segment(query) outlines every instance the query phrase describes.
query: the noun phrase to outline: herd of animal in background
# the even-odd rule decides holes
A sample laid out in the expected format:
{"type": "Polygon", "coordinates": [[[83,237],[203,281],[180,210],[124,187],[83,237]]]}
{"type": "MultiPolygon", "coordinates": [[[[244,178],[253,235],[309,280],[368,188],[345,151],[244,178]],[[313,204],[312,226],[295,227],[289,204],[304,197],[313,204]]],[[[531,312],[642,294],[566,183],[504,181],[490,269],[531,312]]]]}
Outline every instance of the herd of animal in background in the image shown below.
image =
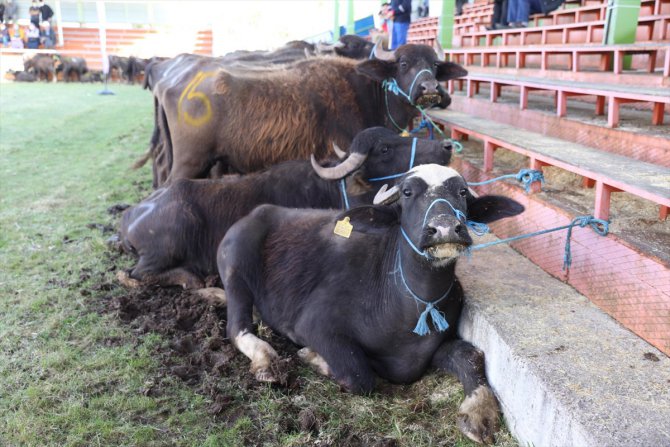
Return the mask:
{"type": "Polygon", "coordinates": [[[491,443],[498,428],[499,407],[486,379],[483,353],[455,334],[465,295],[455,275],[456,261],[472,242],[469,227],[522,213],[522,205],[502,196],[475,197],[460,174],[447,166],[451,157],[450,143],[397,135],[428,107],[446,108],[451,101],[441,82],[467,75],[459,65],[444,61],[440,51],[424,45],[403,45],[392,53],[354,36],[344,36],[337,44],[325,47],[294,41],[273,52],[235,52],[219,58],[187,55],[146,64],[143,86],[153,92],[154,126],[148,150],[137,166],[151,160],[155,192],[123,214],[117,245],[139,259],[134,267],[117,275],[120,282],[129,288],[146,285],[179,286],[218,296],[227,306],[227,337],[251,361],[251,371],[258,381],[275,382],[278,355],[268,343],[256,336],[251,310],[256,309],[264,323],[302,347],[298,356],[351,393],[371,393],[378,377],[400,384],[416,381],[431,367],[458,376],[466,394],[455,420],[463,434],[480,443],[491,443]]]}
{"type": "MultiPolygon", "coordinates": [[[[105,74],[100,70],[89,69],[85,59],[80,57],[71,57],[50,53],[38,53],[34,54],[27,54],[24,59],[24,71],[8,70],[5,74],[5,78],[17,82],[34,82],[38,81],[53,82],[59,81],[66,82],[101,83],[105,81],[105,74]]],[[[160,61],[168,58],[158,57],[147,59],[132,56],[128,57],[109,55],[109,66],[108,79],[120,82],[126,82],[130,84],[141,83],[143,78],[146,65],[154,61],[160,61]]]]}

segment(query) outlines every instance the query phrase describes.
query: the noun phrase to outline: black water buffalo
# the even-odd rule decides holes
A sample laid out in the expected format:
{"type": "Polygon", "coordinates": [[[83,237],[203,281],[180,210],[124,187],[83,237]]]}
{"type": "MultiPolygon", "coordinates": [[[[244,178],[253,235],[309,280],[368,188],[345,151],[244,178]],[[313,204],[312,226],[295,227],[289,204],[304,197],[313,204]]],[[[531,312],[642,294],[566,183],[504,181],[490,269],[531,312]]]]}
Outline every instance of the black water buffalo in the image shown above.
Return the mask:
{"type": "Polygon", "coordinates": [[[371,128],[360,132],[353,141],[349,156],[335,167],[324,168],[308,161],[290,161],[273,166],[262,172],[217,180],[181,180],[159,189],[138,205],[125,211],[120,224],[120,242],[126,251],[139,256],[138,264],[128,273],[122,272],[118,279],[127,286],[151,283],[167,286],[177,284],[190,289],[205,287],[207,276],[216,275],[216,249],[229,227],[259,204],[269,203],[292,207],[329,208],[343,208],[362,203],[371,203],[375,192],[371,186],[386,176],[400,177],[412,165],[431,163],[448,164],[451,154],[451,143],[401,137],[386,128],[371,128]],[[347,176],[345,185],[337,181],[347,176]]]}
{"type": "Polygon", "coordinates": [[[56,72],[63,72],[62,78],[64,82],[69,82],[76,78],[76,81],[82,82],[82,76],[88,72],[86,60],[80,57],[72,57],[58,56],[54,58],[55,62],[56,72]]]}
{"type": "Polygon", "coordinates": [[[94,70],[90,70],[81,77],[81,82],[88,83],[90,83],[103,82],[104,76],[103,72],[102,71],[94,70]]]}
{"type": "MultiPolygon", "coordinates": [[[[162,128],[168,130],[163,149],[172,154],[168,180],[206,177],[211,167],[218,163],[231,172],[248,173],[289,159],[306,159],[312,152],[321,159],[333,142],[343,147],[348,146],[356,133],[367,127],[384,126],[393,129],[406,127],[412,119],[420,114],[415,105],[429,106],[443,101],[438,89],[438,82],[463,76],[468,72],[454,63],[440,61],[432,48],[424,45],[403,45],[392,54],[377,48],[375,59],[358,62],[344,58],[319,57],[296,62],[280,70],[260,71],[238,71],[228,67],[215,70],[208,61],[196,60],[190,65],[183,63],[178,65],[170,76],[165,73],[153,90],[161,109],[162,128]]],[[[160,185],[162,178],[154,183],[160,185]]]]}
{"type": "Polygon", "coordinates": [[[122,76],[131,84],[134,84],[136,81],[141,83],[141,79],[145,72],[146,67],[151,61],[151,59],[140,58],[134,56],[130,56],[122,76]]]}
{"type": "Polygon", "coordinates": [[[289,209],[271,205],[262,205],[232,226],[219,246],[217,260],[227,299],[227,334],[235,346],[251,360],[251,369],[258,381],[276,382],[273,367],[278,355],[270,345],[253,334],[252,307],[256,308],[264,324],[303,347],[299,355],[350,392],[367,393],[373,390],[377,375],[394,383],[408,383],[417,380],[431,367],[455,374],[464,386],[465,398],[459,410],[459,428],[470,438],[479,442],[491,442],[498,423],[498,405],[485,377],[483,353],[455,336],[463,300],[463,290],[455,275],[456,259],[472,242],[467,226],[472,220],[485,223],[523,212],[523,207],[513,200],[498,196],[472,197],[464,179],[451,168],[434,165],[414,167],[391,191],[381,190],[374,202],[383,204],[357,207],[347,211],[289,209]]]}
{"type": "Polygon", "coordinates": [[[129,58],[120,56],[112,55],[108,55],[109,66],[109,70],[107,74],[108,78],[112,76],[115,73],[121,81],[125,79],[125,72],[127,71],[128,67],[129,58]]]}
{"type": "Polygon", "coordinates": [[[24,71],[34,74],[38,80],[43,79],[48,82],[50,80],[57,82],[54,59],[58,57],[58,55],[44,54],[36,54],[33,56],[24,60],[24,71]]]}
{"type": "Polygon", "coordinates": [[[15,81],[16,82],[34,82],[38,80],[35,74],[24,71],[16,71],[9,69],[5,76],[6,79],[15,81]]]}
{"type": "Polygon", "coordinates": [[[357,35],[346,34],[340,37],[337,42],[332,44],[318,43],[316,47],[318,54],[327,54],[334,53],[340,56],[360,60],[374,58],[373,49],[375,44],[371,41],[357,35]]]}

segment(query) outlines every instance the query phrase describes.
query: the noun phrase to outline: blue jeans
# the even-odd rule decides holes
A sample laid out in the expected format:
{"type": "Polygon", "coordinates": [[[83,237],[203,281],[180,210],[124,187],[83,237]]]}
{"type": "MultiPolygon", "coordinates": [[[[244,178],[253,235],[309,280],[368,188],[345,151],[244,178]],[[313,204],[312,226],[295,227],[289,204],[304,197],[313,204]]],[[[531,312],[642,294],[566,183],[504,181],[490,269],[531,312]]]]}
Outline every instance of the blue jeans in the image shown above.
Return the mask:
{"type": "Polygon", "coordinates": [[[541,12],[540,2],[536,0],[508,0],[507,22],[512,23],[520,23],[518,22],[528,23],[529,19],[529,15],[541,12]]]}
{"type": "Polygon", "coordinates": [[[392,35],[391,50],[393,50],[404,44],[406,44],[407,40],[407,35],[410,23],[408,22],[393,22],[392,27],[392,35]]]}

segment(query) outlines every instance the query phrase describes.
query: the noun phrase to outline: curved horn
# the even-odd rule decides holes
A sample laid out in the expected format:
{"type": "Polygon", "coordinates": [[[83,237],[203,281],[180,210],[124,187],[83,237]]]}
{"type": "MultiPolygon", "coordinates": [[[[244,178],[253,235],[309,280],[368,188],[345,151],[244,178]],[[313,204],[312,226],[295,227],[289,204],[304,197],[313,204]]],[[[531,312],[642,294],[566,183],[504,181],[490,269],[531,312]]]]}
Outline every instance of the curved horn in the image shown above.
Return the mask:
{"type": "Polygon", "coordinates": [[[380,189],[375,196],[373,200],[373,205],[386,205],[394,202],[399,199],[400,193],[399,186],[397,185],[393,186],[390,190],[387,190],[388,186],[386,183],[380,189]]]}
{"type": "Polygon", "coordinates": [[[391,61],[391,62],[395,61],[395,53],[392,51],[387,51],[383,49],[381,45],[377,45],[374,50],[374,54],[375,58],[380,60],[387,61],[391,61]]]}
{"type": "Polygon", "coordinates": [[[368,156],[366,154],[356,153],[352,153],[338,165],[333,167],[323,167],[318,164],[313,154],[311,156],[311,164],[316,173],[322,178],[328,180],[336,180],[341,179],[360,167],[368,156]]]}
{"type": "Polygon", "coordinates": [[[341,160],[345,159],[347,157],[347,153],[341,149],[339,147],[334,141],[333,143],[333,150],[338,158],[341,160]]]}
{"type": "Polygon", "coordinates": [[[445,53],[438,39],[434,40],[433,48],[435,51],[439,60],[443,62],[446,60],[445,57],[445,53]]]}

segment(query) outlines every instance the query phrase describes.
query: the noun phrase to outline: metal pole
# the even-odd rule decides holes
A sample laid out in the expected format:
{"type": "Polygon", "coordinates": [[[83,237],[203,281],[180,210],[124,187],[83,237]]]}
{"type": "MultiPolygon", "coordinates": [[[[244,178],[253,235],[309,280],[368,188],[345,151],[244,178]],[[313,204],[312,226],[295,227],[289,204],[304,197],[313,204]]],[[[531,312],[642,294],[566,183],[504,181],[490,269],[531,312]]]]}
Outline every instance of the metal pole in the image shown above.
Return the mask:
{"type": "Polygon", "coordinates": [[[334,3],[334,24],[333,37],[333,41],[337,41],[340,37],[339,16],[339,0],[335,0],[334,3]]]}
{"type": "Polygon", "coordinates": [[[56,21],[58,26],[57,30],[58,46],[64,46],[63,27],[63,21],[62,17],[61,4],[60,0],[55,0],[55,11],[56,21]]]}
{"type": "Polygon", "coordinates": [[[103,71],[105,78],[105,85],[103,90],[97,93],[101,95],[113,95],[114,93],[109,90],[107,86],[109,71],[109,61],[106,48],[106,19],[104,2],[98,0],[96,3],[99,27],[100,43],[103,71]]]}

